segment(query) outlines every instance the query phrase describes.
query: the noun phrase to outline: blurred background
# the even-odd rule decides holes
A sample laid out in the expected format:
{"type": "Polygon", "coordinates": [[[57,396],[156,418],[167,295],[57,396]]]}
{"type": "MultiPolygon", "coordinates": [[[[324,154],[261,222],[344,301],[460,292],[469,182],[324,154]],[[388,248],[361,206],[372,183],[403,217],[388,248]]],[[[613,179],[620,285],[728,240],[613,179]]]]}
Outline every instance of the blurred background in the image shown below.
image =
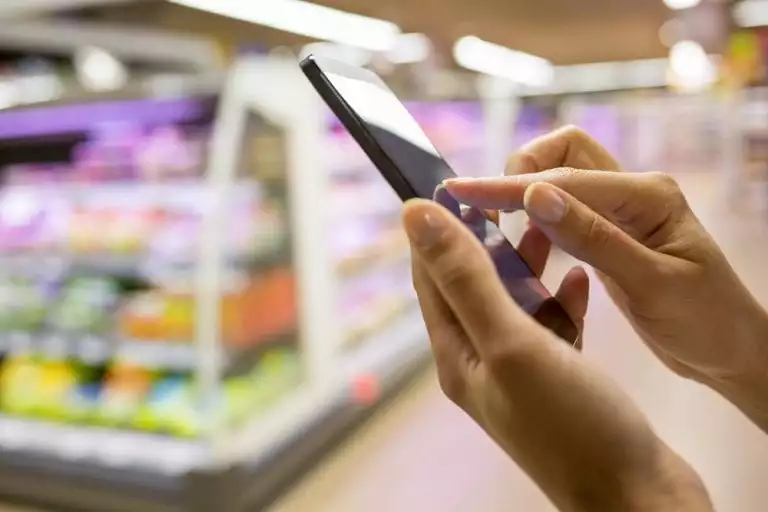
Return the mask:
{"type": "MultiPolygon", "coordinates": [[[[296,56],[309,51],[373,69],[392,87],[460,175],[499,175],[511,150],[561,125],[578,124],[610,149],[629,172],[666,171],[678,178],[695,209],[756,295],[768,305],[768,74],[768,0],[538,0],[437,0],[373,2],[346,0],[3,0],[0,7],[0,504],[0,510],[370,512],[553,510],[542,494],[438,389],[410,279],[409,252],[399,225],[399,200],[299,73],[296,56]]],[[[597,284],[588,316],[585,355],[607,369],[646,411],[656,429],[702,473],[720,512],[765,511],[768,440],[726,403],[706,390],[670,375],[646,352],[597,284]]],[[[554,285],[573,261],[557,252],[544,279],[554,285]]],[[[502,221],[509,238],[519,237],[524,220],[512,215],[502,221]]]]}

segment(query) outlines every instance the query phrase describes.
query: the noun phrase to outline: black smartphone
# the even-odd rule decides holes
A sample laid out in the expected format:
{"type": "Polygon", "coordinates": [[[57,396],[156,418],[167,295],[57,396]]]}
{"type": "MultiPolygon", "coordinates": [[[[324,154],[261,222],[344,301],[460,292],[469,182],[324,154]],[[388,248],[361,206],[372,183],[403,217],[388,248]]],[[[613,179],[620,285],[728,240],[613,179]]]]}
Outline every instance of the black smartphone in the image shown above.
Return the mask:
{"type": "MultiPolygon", "coordinates": [[[[434,196],[443,181],[456,175],[415,119],[378,75],[368,70],[310,54],[299,63],[302,70],[321,97],[364,151],[378,170],[403,201],[414,198],[436,198],[461,218],[463,214],[457,202],[453,204],[444,189],[434,196]]],[[[575,344],[580,331],[559,303],[551,295],[508,241],[497,233],[491,252],[495,264],[501,278],[513,299],[528,313],[567,342],[575,344]]],[[[488,237],[489,229],[498,229],[492,224],[488,229],[474,230],[477,236],[484,239],[488,237]]]]}

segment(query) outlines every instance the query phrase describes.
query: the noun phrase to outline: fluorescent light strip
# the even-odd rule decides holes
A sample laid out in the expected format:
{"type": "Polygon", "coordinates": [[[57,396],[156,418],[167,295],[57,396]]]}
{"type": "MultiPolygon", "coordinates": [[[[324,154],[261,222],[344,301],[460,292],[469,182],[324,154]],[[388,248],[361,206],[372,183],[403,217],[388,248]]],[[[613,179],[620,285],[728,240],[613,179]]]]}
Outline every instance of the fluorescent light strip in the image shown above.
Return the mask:
{"type": "Polygon", "coordinates": [[[332,59],[356,66],[366,66],[371,62],[373,55],[370,51],[357,47],[353,47],[336,43],[323,41],[310,43],[306,45],[301,49],[300,54],[301,57],[311,54],[332,59]]]}
{"type": "Polygon", "coordinates": [[[375,51],[386,51],[393,47],[400,30],[397,25],[386,21],[354,14],[300,0],[167,0],[173,3],[184,6],[305,36],[375,51]]]}
{"type": "Polygon", "coordinates": [[[549,61],[536,56],[484,41],[474,36],[466,36],[458,40],[454,46],[454,58],[459,65],[470,70],[506,79],[515,83],[531,87],[544,87],[550,84],[553,78],[553,68],[549,61]]]}
{"type": "Polygon", "coordinates": [[[734,19],[739,26],[746,28],[764,26],[768,25],[768,0],[746,0],[737,4],[733,8],[733,15],[734,19]]]}
{"type": "Polygon", "coordinates": [[[698,6],[701,2],[701,0],[664,0],[665,5],[669,8],[673,10],[683,10],[691,8],[698,6]]]}
{"type": "Polygon", "coordinates": [[[629,61],[605,62],[566,66],[558,66],[554,68],[554,79],[549,87],[529,87],[519,92],[524,95],[574,94],[663,87],[667,86],[667,78],[668,60],[664,58],[629,61]]]}
{"type": "Polygon", "coordinates": [[[394,46],[387,52],[386,56],[389,61],[396,64],[404,64],[421,62],[428,59],[432,51],[432,43],[426,35],[419,33],[410,33],[408,34],[402,34],[397,38],[394,46]]]}

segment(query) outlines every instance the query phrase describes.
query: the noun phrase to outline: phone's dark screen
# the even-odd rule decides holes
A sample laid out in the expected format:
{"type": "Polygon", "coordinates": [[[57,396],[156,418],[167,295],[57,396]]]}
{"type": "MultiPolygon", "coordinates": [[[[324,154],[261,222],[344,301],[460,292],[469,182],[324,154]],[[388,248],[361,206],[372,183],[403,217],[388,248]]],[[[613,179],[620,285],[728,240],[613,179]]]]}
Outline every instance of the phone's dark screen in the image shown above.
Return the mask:
{"type": "Polygon", "coordinates": [[[567,341],[574,343],[578,335],[578,330],[560,305],[549,293],[522,258],[507,240],[501,237],[495,225],[489,225],[485,219],[470,219],[440,185],[446,179],[456,175],[418,123],[392,91],[383,84],[335,73],[331,69],[323,71],[329,82],[391,161],[418,197],[435,199],[452,211],[484,242],[494,241],[488,245],[494,263],[505,286],[512,297],[524,310],[567,341]]]}

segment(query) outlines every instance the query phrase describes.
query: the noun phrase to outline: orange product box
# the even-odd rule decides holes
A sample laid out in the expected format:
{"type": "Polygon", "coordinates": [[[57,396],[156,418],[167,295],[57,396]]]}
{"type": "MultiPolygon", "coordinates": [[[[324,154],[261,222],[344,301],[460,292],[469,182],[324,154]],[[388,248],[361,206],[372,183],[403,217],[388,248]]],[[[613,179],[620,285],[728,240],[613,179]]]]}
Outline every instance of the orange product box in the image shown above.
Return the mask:
{"type": "MultiPolygon", "coordinates": [[[[238,291],[224,294],[221,299],[221,337],[226,345],[240,347],[247,346],[289,331],[297,321],[297,294],[295,278],[290,269],[278,269],[255,277],[238,291]]],[[[154,341],[194,341],[196,304],[194,294],[177,294],[156,290],[137,294],[124,305],[119,314],[119,324],[122,337],[139,340],[154,341]]]]}

